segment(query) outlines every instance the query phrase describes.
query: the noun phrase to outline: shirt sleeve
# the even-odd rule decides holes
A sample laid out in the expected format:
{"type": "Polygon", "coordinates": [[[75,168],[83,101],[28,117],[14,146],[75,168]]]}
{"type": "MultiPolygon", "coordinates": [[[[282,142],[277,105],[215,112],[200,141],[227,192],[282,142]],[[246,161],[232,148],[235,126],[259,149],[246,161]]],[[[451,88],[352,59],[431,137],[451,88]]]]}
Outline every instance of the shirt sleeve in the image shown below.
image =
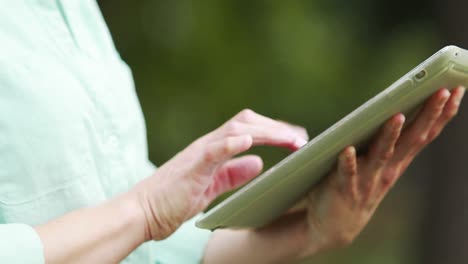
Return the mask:
{"type": "Polygon", "coordinates": [[[45,264],[42,243],[37,233],[31,226],[24,224],[0,224],[0,263],[19,264],[45,264]]]}
{"type": "Polygon", "coordinates": [[[181,263],[190,264],[196,264],[201,263],[205,252],[206,245],[211,236],[212,232],[208,230],[205,230],[195,227],[195,220],[202,215],[201,214],[184,223],[172,236],[162,241],[154,242],[155,244],[153,250],[153,256],[155,256],[155,264],[181,263]]]}

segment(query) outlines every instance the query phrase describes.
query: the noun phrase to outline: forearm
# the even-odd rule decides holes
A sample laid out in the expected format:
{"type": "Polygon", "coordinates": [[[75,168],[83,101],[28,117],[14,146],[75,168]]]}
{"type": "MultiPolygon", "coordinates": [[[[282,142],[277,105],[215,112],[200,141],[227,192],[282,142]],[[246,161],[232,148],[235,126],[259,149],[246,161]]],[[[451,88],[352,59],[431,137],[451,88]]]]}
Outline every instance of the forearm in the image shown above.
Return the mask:
{"type": "Polygon", "coordinates": [[[77,210],[43,225],[35,227],[40,237],[43,244],[45,257],[47,264],[61,263],[117,263],[124,258],[137,247],[145,241],[145,232],[144,223],[140,223],[140,219],[143,219],[129,194],[124,194],[100,205],[93,207],[77,210]]]}
{"type": "Polygon", "coordinates": [[[285,263],[293,263],[300,258],[300,243],[296,238],[290,237],[285,233],[281,235],[281,231],[275,234],[264,234],[260,231],[248,230],[232,230],[227,229],[215,231],[205,250],[204,264],[222,263],[226,264],[235,263],[249,263],[262,264],[285,263]]]}

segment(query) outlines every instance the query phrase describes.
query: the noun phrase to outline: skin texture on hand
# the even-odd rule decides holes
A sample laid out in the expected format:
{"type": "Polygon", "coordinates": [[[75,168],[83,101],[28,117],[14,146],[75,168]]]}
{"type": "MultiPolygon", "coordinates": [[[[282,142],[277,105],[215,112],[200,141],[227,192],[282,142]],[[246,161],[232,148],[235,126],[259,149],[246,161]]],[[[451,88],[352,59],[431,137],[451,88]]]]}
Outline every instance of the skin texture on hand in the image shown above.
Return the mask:
{"type": "Polygon", "coordinates": [[[152,176],[138,184],[132,191],[139,197],[140,205],[146,217],[146,239],[160,240],[165,238],[171,234],[185,221],[204,209],[219,195],[243,184],[260,173],[263,166],[261,158],[254,155],[250,155],[233,158],[234,156],[243,152],[255,145],[268,145],[285,147],[294,150],[299,148],[307,142],[307,134],[303,128],[272,120],[248,110],[244,110],[214,131],[198,139],[158,169],[152,176]]]}
{"type": "Polygon", "coordinates": [[[403,129],[405,118],[403,114],[397,114],[387,121],[365,155],[357,157],[355,148],[351,146],[345,148],[338,158],[336,169],[315,187],[300,204],[272,223],[262,228],[247,231],[221,230],[217,231],[208,245],[204,263],[239,263],[235,261],[246,263],[290,263],[328,249],[345,246],[352,242],[367,224],[381,201],[420,151],[437,137],[446,125],[457,113],[465,88],[459,87],[450,92],[446,89],[442,89],[429,98],[415,120],[403,129]],[[230,244],[229,250],[222,246],[225,242],[230,244]],[[243,241],[235,246],[231,241],[243,241]],[[235,256],[243,255],[242,260],[235,256]]]}
{"type": "Polygon", "coordinates": [[[414,121],[403,130],[405,118],[402,114],[397,114],[385,124],[371,146],[368,153],[363,156],[357,157],[355,148],[351,146],[346,148],[339,157],[337,167],[329,176],[313,189],[302,203],[304,211],[300,212],[300,207],[295,209],[295,216],[290,215],[288,221],[295,224],[287,224],[281,219],[270,225],[255,232],[269,236],[273,233],[278,233],[278,225],[287,234],[296,239],[298,245],[303,245],[299,253],[299,258],[312,255],[319,251],[347,245],[353,241],[367,224],[384,197],[420,151],[437,137],[445,126],[456,114],[465,90],[460,87],[450,92],[446,89],[441,89],[429,99],[414,121]]]}

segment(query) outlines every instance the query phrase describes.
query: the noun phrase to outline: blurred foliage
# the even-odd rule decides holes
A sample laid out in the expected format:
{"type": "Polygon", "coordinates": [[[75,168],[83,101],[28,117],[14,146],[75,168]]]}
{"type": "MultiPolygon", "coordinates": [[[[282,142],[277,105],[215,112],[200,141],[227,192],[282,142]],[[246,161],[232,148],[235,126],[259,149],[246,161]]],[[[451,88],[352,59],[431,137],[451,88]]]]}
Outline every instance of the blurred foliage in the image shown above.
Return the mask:
{"type": "Polygon", "coordinates": [[[244,108],[250,108],[264,115],[303,125],[314,135],[378,92],[439,47],[434,46],[435,33],[428,21],[417,19],[388,26],[385,19],[380,20],[375,19],[378,8],[367,2],[354,4],[347,1],[306,1],[302,0],[284,1],[254,1],[238,0],[222,1],[208,0],[200,2],[185,0],[117,1],[100,1],[108,23],[119,51],[133,69],[137,89],[146,118],[151,158],[159,165],[197,137],[211,130],[244,108]]]}
{"type": "MultiPolygon", "coordinates": [[[[99,2],[121,56],[133,69],[137,90],[147,123],[150,158],[157,164],[161,164],[196,138],[212,130],[244,108],[250,108],[266,116],[303,125],[314,136],[384,88],[439,48],[437,31],[430,17],[431,11],[421,0],[408,3],[401,1],[292,0],[288,1],[236,0],[215,1],[163,0],[108,0],[99,2]]],[[[388,247],[406,245],[396,238],[392,241],[393,228],[384,234],[381,229],[374,233],[390,236],[381,247],[364,241],[342,257],[353,258],[358,254],[359,263],[403,263],[401,255],[388,254],[388,247]],[[380,253],[387,250],[387,261],[380,253]]],[[[270,148],[260,148],[254,151],[261,154],[268,166],[285,156],[287,152],[270,148]]],[[[385,216],[395,222],[401,214],[391,210],[377,223],[378,229],[386,223],[385,216]]],[[[338,257],[324,257],[327,263],[350,263],[338,257]]]]}

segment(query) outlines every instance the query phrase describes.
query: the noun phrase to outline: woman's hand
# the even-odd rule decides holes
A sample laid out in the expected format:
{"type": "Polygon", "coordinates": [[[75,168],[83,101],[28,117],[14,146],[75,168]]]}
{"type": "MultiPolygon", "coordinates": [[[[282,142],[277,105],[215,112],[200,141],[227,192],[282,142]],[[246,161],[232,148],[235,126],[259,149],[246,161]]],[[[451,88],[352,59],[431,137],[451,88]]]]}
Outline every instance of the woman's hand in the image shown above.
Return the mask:
{"type": "Polygon", "coordinates": [[[255,145],[268,145],[285,147],[296,150],[307,142],[307,134],[303,128],[289,125],[282,122],[275,121],[257,114],[250,110],[244,110],[216,130],[198,139],[158,169],[155,174],[141,182],[131,192],[136,195],[143,212],[146,231],[146,239],[160,240],[169,236],[185,221],[206,208],[216,197],[225,192],[241,185],[260,173],[263,166],[262,160],[258,156],[250,155],[234,158],[234,156],[243,152],[255,145]]]}
{"type": "Polygon", "coordinates": [[[365,156],[357,157],[354,147],[347,147],[339,156],[337,168],[328,177],[312,190],[303,203],[305,210],[294,210],[268,226],[255,231],[255,235],[271,240],[288,239],[291,250],[297,249],[297,256],[301,258],[326,249],[346,245],[353,241],[362,230],[368,222],[383,198],[419,152],[439,135],[444,127],[456,114],[465,89],[461,87],[450,92],[446,89],[442,89],[430,98],[415,120],[407,127],[403,129],[405,119],[402,114],[397,114],[386,123],[365,156]]]}

